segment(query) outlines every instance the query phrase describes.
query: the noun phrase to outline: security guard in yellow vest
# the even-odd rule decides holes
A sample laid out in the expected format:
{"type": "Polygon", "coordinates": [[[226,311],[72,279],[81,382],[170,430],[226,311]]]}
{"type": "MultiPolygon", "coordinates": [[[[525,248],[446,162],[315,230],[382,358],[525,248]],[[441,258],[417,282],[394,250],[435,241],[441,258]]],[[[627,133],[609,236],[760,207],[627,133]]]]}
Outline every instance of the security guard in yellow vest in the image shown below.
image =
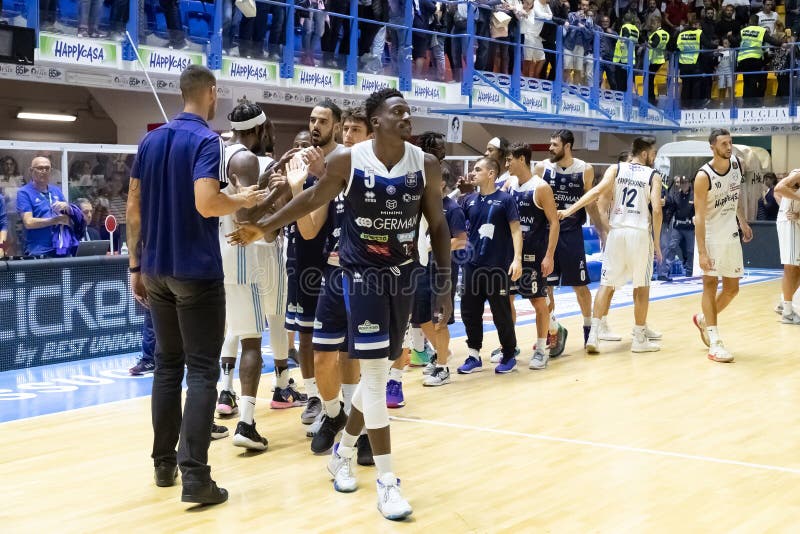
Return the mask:
{"type": "MultiPolygon", "coordinates": [[[[740,47],[737,59],[737,71],[745,73],[764,71],[767,67],[764,60],[765,52],[764,48],[765,44],[776,46],[781,46],[782,42],[769,35],[767,28],[760,27],[757,15],[752,15],[749,21],[750,25],[740,30],[740,47]]],[[[766,72],[754,74],[743,74],[743,98],[761,98],[765,96],[767,76],[766,72]]]]}
{"type": "Polygon", "coordinates": [[[679,70],[681,77],[681,107],[685,109],[697,106],[703,100],[702,87],[702,78],[696,75],[702,74],[700,62],[700,53],[703,48],[702,30],[698,21],[693,20],[690,28],[680,32],[675,40],[675,47],[678,53],[679,70]]]}
{"type": "Polygon", "coordinates": [[[670,40],[670,34],[661,27],[661,18],[655,15],[651,20],[650,34],[648,40],[649,77],[648,90],[648,101],[654,106],[658,103],[655,94],[655,88],[657,81],[656,74],[661,68],[666,61],[666,52],[667,46],[670,40]]]}
{"type": "Polygon", "coordinates": [[[636,56],[635,51],[635,45],[639,42],[640,32],[636,24],[639,20],[633,11],[629,11],[623,18],[623,24],[620,29],[620,37],[616,42],[613,59],[615,75],[614,87],[612,89],[618,91],[627,91],[627,71],[626,67],[628,63],[628,49],[629,45],[634,46],[634,65],[636,56]]]}

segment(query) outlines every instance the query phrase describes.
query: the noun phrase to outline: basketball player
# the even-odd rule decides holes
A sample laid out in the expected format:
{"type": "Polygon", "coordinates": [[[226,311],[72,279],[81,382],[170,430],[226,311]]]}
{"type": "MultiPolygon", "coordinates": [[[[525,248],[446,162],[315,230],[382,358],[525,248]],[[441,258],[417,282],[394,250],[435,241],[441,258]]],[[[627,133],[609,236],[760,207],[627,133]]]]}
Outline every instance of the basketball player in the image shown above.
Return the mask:
{"type": "MultiPolygon", "coordinates": [[[[329,231],[327,227],[317,233],[305,232],[297,223],[293,222],[287,227],[288,247],[287,257],[288,291],[286,328],[299,334],[299,347],[298,354],[305,387],[309,398],[306,408],[301,415],[302,424],[311,425],[323,409],[315,378],[313,344],[314,316],[316,310],[322,276],[327,262],[323,252],[325,241],[329,231]]],[[[311,110],[309,121],[312,148],[317,150],[304,149],[304,157],[310,165],[308,178],[302,188],[293,190],[291,195],[296,196],[305,188],[311,187],[324,171],[325,159],[341,146],[336,141],[341,125],[341,109],[333,102],[326,98],[311,110]]]]}
{"type": "MultiPolygon", "coordinates": [[[[559,238],[556,248],[554,270],[548,278],[551,314],[554,312],[555,304],[552,285],[572,286],[582,313],[584,326],[584,345],[588,337],[591,324],[592,301],[588,285],[590,281],[587,271],[582,226],[588,214],[604,242],[606,233],[596,203],[592,203],[579,210],[574,215],[561,220],[559,238]]],[[[563,129],[555,132],[551,135],[549,151],[551,158],[536,165],[535,174],[545,180],[552,188],[557,208],[562,211],[567,209],[592,188],[594,177],[594,170],[592,166],[573,156],[574,134],[569,130],[563,129]]]]}
{"type": "Polygon", "coordinates": [[[710,134],[709,141],[714,157],[697,172],[694,184],[696,249],[703,278],[702,313],[694,314],[693,321],[700,332],[703,342],[709,347],[708,359],[725,363],[734,361],[734,356],[724,346],[720,338],[717,325],[718,314],[728,306],[739,291],[739,279],[743,273],[743,260],[739,226],[744,242],[752,240],[752,231],[747,223],[740,197],[744,172],[737,157],[733,156],[733,147],[730,132],[725,129],[715,129],[710,134]],[[723,289],[717,295],[717,287],[721,276],[723,289]]]}
{"type": "Polygon", "coordinates": [[[502,358],[495,368],[495,374],[509,374],[516,365],[516,339],[509,298],[510,283],[519,279],[522,273],[522,235],[516,203],[509,194],[494,187],[500,168],[493,158],[484,157],[475,163],[472,173],[474,182],[479,188],[479,192],[471,195],[464,201],[464,209],[468,226],[468,240],[472,252],[468,262],[463,269],[463,293],[461,301],[461,314],[467,335],[468,357],[457,370],[459,374],[468,374],[482,370],[481,350],[483,338],[483,315],[485,303],[488,299],[502,349],[502,358]]]}
{"type": "Polygon", "coordinates": [[[509,142],[505,137],[493,137],[487,144],[484,156],[493,159],[498,163],[500,170],[500,175],[496,177],[496,189],[502,189],[510,174],[506,167],[506,159],[508,154],[509,142]]]}
{"type": "Polygon", "coordinates": [[[530,166],[531,160],[531,150],[528,145],[515,144],[510,147],[508,160],[510,177],[506,183],[508,192],[514,199],[517,205],[523,237],[522,252],[522,276],[512,293],[510,300],[512,308],[515,293],[524,298],[529,299],[536,312],[537,341],[529,365],[529,369],[536,370],[546,369],[549,358],[549,348],[547,342],[550,315],[547,302],[547,277],[553,270],[554,256],[559,233],[559,224],[555,201],[551,187],[539,177],[532,174],[530,166]]]}
{"type": "MultiPolygon", "coordinates": [[[[270,342],[274,356],[278,385],[273,395],[272,405],[282,408],[284,404],[301,405],[308,399],[289,385],[286,336],[283,325],[285,300],[283,293],[285,273],[283,269],[282,246],[276,235],[269,235],[270,243],[261,241],[242,247],[234,247],[225,242],[224,236],[235,229],[235,221],[258,219],[265,211],[257,209],[220,218],[221,246],[225,279],[226,305],[226,336],[222,352],[223,385],[217,404],[217,413],[231,415],[239,411],[232,383],[238,345],[242,345],[241,365],[239,374],[242,388],[240,419],[233,440],[234,445],[254,450],[265,450],[268,442],[256,430],[253,418],[262,365],[261,342],[265,316],[270,328],[270,342]]],[[[229,115],[233,136],[226,146],[223,163],[230,178],[230,195],[241,187],[256,184],[261,170],[259,159],[255,154],[263,150],[266,116],[257,104],[241,103],[229,115]]]]}
{"type": "MultiPolygon", "coordinates": [[[[338,195],[330,203],[297,220],[302,236],[312,239],[325,227],[328,231],[325,240],[324,253],[327,259],[323,280],[315,312],[313,343],[316,377],[323,408],[322,415],[308,430],[312,432],[311,450],[315,453],[326,453],[334,444],[336,436],[344,427],[351,408],[352,396],[359,380],[360,372],[358,360],[348,358],[347,317],[342,287],[342,270],[339,264],[339,240],[341,232],[341,220],[345,206],[343,195],[338,195]],[[343,406],[339,399],[340,388],[344,399],[343,406]]],[[[344,146],[348,148],[369,138],[371,131],[363,108],[352,108],[344,111],[342,117],[342,134],[344,146]]],[[[372,465],[371,453],[368,439],[364,433],[357,441],[358,459],[360,464],[372,465]]],[[[295,192],[300,193],[304,177],[296,161],[292,161],[288,177],[295,192]]]]}
{"type": "MultiPolygon", "coordinates": [[[[315,186],[305,191],[268,219],[262,229],[270,231],[326,204],[343,190],[345,201],[339,255],[344,272],[345,300],[347,306],[350,356],[361,360],[361,380],[353,398],[353,406],[340,442],[334,446],[328,468],[334,479],[334,489],[345,492],[355,491],[357,484],[351,465],[356,440],[365,422],[379,475],[377,486],[379,511],[388,519],[401,519],[411,514],[411,507],[401,494],[398,480],[393,473],[388,412],[385,401],[386,374],[389,360],[400,356],[414,289],[409,286],[410,267],[415,254],[416,230],[422,212],[429,223],[433,251],[438,269],[434,282],[440,327],[446,323],[452,310],[450,302],[449,235],[442,213],[439,162],[406,141],[411,135],[410,109],[400,92],[391,88],[374,92],[364,103],[375,140],[338,151],[330,157],[325,173],[315,186]],[[406,193],[410,197],[408,202],[398,202],[406,193]],[[412,231],[411,240],[405,235],[412,231]]],[[[234,242],[246,242],[260,235],[261,230],[243,226],[229,237],[234,242]]]]}
{"type": "Polygon", "coordinates": [[[800,324],[800,310],[793,310],[793,296],[800,286],[800,218],[800,195],[797,190],[800,186],[800,168],[792,171],[775,186],[775,195],[780,198],[780,205],[776,222],[780,249],[781,261],[784,267],[784,274],[782,284],[783,300],[781,322],[785,324],[800,324]]]}
{"type": "Polygon", "coordinates": [[[623,287],[629,280],[633,280],[633,291],[635,326],[633,332],[632,352],[649,352],[661,350],[659,345],[649,340],[646,331],[646,322],[649,300],[649,287],[652,274],[654,250],[657,258],[661,260],[660,237],[662,219],[661,200],[661,176],[652,169],[656,154],[655,139],[651,137],[637,137],[633,142],[630,162],[621,162],[608,168],[599,184],[593,188],[569,208],[559,213],[560,217],[567,218],[586,206],[597,202],[598,198],[611,194],[612,201],[610,216],[610,231],[607,237],[602,269],[601,286],[595,298],[591,328],[586,345],[587,352],[598,353],[601,320],[608,312],[614,289],[623,287]]]}

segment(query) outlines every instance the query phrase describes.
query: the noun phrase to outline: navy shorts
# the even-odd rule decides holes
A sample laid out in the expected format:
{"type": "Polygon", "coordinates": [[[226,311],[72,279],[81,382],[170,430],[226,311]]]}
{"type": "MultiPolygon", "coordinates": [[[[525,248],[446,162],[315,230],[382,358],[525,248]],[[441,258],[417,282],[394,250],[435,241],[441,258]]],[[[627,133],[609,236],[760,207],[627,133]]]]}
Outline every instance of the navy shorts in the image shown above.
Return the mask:
{"type": "Polygon", "coordinates": [[[324,278],[316,308],[313,332],[313,350],[323,352],[348,351],[347,316],[343,291],[343,276],[341,267],[328,265],[325,270],[324,278]]]}
{"type": "Polygon", "coordinates": [[[296,262],[287,262],[287,304],[285,326],[287,330],[303,333],[313,333],[314,327],[314,321],[323,275],[323,267],[307,267],[299,269],[296,262]]]}
{"type": "Polygon", "coordinates": [[[546,248],[535,251],[525,251],[523,248],[522,271],[522,275],[517,281],[512,283],[511,290],[511,295],[518,295],[526,299],[543,298],[547,296],[547,280],[542,276],[541,267],[541,262],[546,252],[546,248]]]}
{"type": "Polygon", "coordinates": [[[360,359],[388,358],[394,360],[400,356],[414,298],[414,291],[412,273],[414,265],[410,263],[404,266],[392,267],[374,267],[348,266],[344,268],[344,293],[348,319],[349,354],[351,358],[360,359]]]}
{"type": "MultiPolygon", "coordinates": [[[[436,299],[432,289],[432,275],[433,264],[429,263],[427,267],[418,266],[420,274],[415,277],[416,283],[416,287],[411,317],[411,324],[415,326],[432,321],[436,323],[433,316],[433,311],[436,305],[436,299]]],[[[454,310],[455,297],[458,278],[458,273],[457,266],[453,265],[451,272],[451,281],[452,285],[451,296],[451,304],[454,310]]],[[[451,314],[447,324],[450,325],[455,323],[454,314],[451,314]]]]}
{"type": "Polygon", "coordinates": [[[554,256],[554,271],[546,278],[549,286],[584,286],[590,283],[587,271],[582,227],[560,232],[554,256]]]}

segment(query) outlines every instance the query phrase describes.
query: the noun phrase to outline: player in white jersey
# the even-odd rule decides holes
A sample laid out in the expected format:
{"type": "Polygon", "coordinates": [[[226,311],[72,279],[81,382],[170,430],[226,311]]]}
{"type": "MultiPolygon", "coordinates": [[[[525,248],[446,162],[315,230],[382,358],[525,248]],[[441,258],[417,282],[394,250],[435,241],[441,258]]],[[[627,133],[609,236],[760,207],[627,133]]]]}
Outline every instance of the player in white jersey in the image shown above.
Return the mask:
{"type": "MultiPolygon", "coordinates": [[[[257,220],[264,212],[263,207],[220,218],[221,247],[226,297],[226,336],[222,351],[223,384],[217,408],[221,415],[232,415],[239,411],[240,418],[233,441],[235,445],[256,450],[265,450],[268,442],[255,430],[254,411],[262,365],[261,342],[265,318],[270,325],[270,342],[275,358],[279,382],[284,389],[290,389],[286,356],[286,335],[283,327],[285,300],[285,273],[283,268],[281,242],[273,235],[269,236],[271,242],[258,241],[245,247],[230,246],[224,236],[234,231],[238,220],[257,220]],[[239,373],[242,386],[241,411],[237,404],[233,384],[233,371],[240,341],[243,348],[239,373]]],[[[240,187],[255,184],[267,161],[261,161],[254,154],[262,148],[267,117],[256,104],[244,103],[237,106],[229,116],[234,135],[225,148],[224,168],[231,178],[231,195],[240,187]]],[[[292,397],[293,401],[302,404],[304,397],[295,391],[288,393],[277,388],[272,404],[283,402],[286,396],[292,397]]]]}
{"type": "Polygon", "coordinates": [[[633,333],[632,352],[648,352],[660,350],[660,346],[648,339],[646,321],[649,302],[649,289],[652,272],[654,252],[660,262],[660,234],[662,219],[660,198],[661,186],[660,176],[652,168],[656,156],[655,139],[651,137],[638,137],[633,141],[631,162],[621,162],[607,169],[600,183],[569,208],[559,213],[560,218],[567,217],[610,192],[613,196],[609,219],[610,229],[606,241],[600,288],[595,298],[591,327],[585,349],[592,354],[598,352],[601,319],[608,313],[614,289],[622,287],[632,279],[633,285],[635,326],[633,333]]]}
{"type": "Polygon", "coordinates": [[[782,306],[782,322],[786,324],[800,324],[800,309],[795,310],[792,303],[794,295],[800,286],[800,194],[798,190],[800,186],[800,168],[792,171],[775,186],[775,193],[776,199],[780,196],[780,204],[776,223],[780,252],[781,262],[784,267],[784,274],[782,284],[783,301],[782,306]]]}
{"type": "Polygon", "coordinates": [[[739,291],[739,279],[743,273],[743,261],[739,227],[744,243],[752,240],[752,231],[747,223],[741,198],[741,190],[744,172],[738,159],[733,154],[732,139],[729,130],[715,129],[710,134],[709,141],[714,157],[697,172],[694,184],[696,249],[703,278],[702,313],[694,314],[693,321],[700,332],[703,342],[709,347],[708,358],[718,362],[732,362],[734,357],[724,346],[720,338],[717,326],[718,314],[727,307],[739,291]],[[722,289],[718,295],[717,290],[720,276],[722,280],[722,289]]]}

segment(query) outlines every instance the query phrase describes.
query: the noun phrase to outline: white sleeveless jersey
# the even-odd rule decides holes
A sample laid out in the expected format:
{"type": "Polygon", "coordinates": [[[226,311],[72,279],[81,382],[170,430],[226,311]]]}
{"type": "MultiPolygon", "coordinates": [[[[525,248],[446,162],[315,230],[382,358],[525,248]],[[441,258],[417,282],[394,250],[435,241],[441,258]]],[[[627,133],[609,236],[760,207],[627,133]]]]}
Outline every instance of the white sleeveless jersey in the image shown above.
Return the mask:
{"type": "MultiPolygon", "coordinates": [[[[800,203],[784,197],[780,202],[776,222],[781,222],[788,221],[787,216],[787,212],[791,211],[796,212],[800,211],[800,203]]],[[[800,169],[794,169],[788,174],[791,174],[800,171],[800,169]]]]}
{"type": "Polygon", "coordinates": [[[634,163],[620,162],[618,166],[618,171],[615,180],[613,202],[610,212],[609,221],[611,228],[634,228],[649,231],[651,227],[651,216],[649,208],[652,179],[655,171],[651,167],[634,163]]]}
{"type": "Polygon", "coordinates": [[[711,166],[710,162],[700,168],[709,176],[709,189],[706,206],[706,242],[715,243],[722,243],[738,241],[739,235],[737,221],[737,211],[743,178],[742,170],[737,157],[730,158],[728,172],[719,175],[711,166]]]}
{"type": "Polygon", "coordinates": [[[266,169],[268,165],[275,161],[274,159],[268,156],[258,156],[259,166],[259,175],[263,174],[266,169]]]}

